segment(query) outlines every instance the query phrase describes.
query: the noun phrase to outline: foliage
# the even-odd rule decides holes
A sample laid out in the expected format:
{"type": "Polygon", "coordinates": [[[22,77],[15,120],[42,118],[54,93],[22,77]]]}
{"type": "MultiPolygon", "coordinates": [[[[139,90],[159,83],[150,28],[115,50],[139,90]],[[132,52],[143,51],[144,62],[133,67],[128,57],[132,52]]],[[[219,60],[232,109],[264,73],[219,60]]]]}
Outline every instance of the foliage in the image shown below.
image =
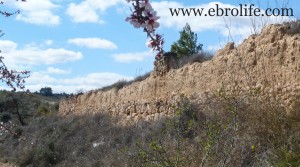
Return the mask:
{"type": "Polygon", "coordinates": [[[22,166],[29,166],[27,165],[38,166],[49,167],[55,165],[59,160],[59,156],[57,152],[55,150],[54,144],[52,143],[50,143],[44,146],[39,146],[35,147],[27,152],[27,154],[22,155],[19,160],[19,165],[22,166]]]}
{"type": "Polygon", "coordinates": [[[52,90],[52,88],[50,87],[43,87],[45,88],[41,88],[39,92],[41,95],[46,96],[52,96],[53,95],[52,90]]]}
{"type": "Polygon", "coordinates": [[[295,20],[297,21],[292,21],[284,23],[284,25],[288,26],[288,28],[287,33],[290,34],[295,34],[300,33],[300,20],[295,20]]]}
{"type": "Polygon", "coordinates": [[[13,125],[21,125],[22,128],[23,126],[22,125],[27,125],[27,122],[29,122],[36,116],[42,116],[46,114],[49,115],[49,113],[55,113],[58,109],[58,100],[38,95],[34,94],[30,94],[21,92],[16,92],[0,91],[0,122],[2,122],[0,128],[4,129],[6,134],[7,133],[11,134],[16,136],[16,132],[12,129],[13,125]],[[40,109],[43,105],[46,109],[46,111],[40,109]]]}
{"type": "Polygon", "coordinates": [[[1,96],[0,97],[0,111],[2,112],[4,111],[8,113],[17,115],[18,117],[19,122],[23,125],[25,125],[25,123],[22,115],[20,109],[20,98],[16,96],[17,95],[12,92],[6,92],[1,94],[3,95],[1,96]]]}
{"type": "Polygon", "coordinates": [[[146,73],[141,75],[136,76],[133,80],[133,84],[135,82],[140,82],[144,80],[149,77],[151,73],[149,72],[146,73]]]}
{"type": "Polygon", "coordinates": [[[182,67],[187,64],[191,64],[196,62],[201,63],[205,61],[211,60],[211,59],[213,56],[213,54],[206,52],[203,51],[197,54],[195,54],[191,56],[183,56],[178,58],[177,63],[178,61],[178,66],[179,68],[182,67]]]}
{"type": "Polygon", "coordinates": [[[183,97],[179,102],[179,103],[175,112],[175,120],[173,124],[177,132],[175,133],[177,133],[183,137],[188,138],[192,138],[194,134],[195,126],[196,120],[197,122],[196,113],[196,107],[185,97],[183,97]]]}
{"type": "Polygon", "coordinates": [[[118,125],[118,119],[107,114],[99,113],[76,116],[72,115],[61,117],[60,115],[52,114],[46,117],[35,116],[27,121],[28,125],[23,127],[14,127],[22,129],[21,137],[28,138],[30,142],[21,141],[15,146],[16,138],[10,138],[3,134],[4,140],[0,146],[0,156],[9,161],[15,160],[16,165],[32,166],[50,164],[60,166],[131,166],[135,167],[150,166],[204,166],[297,166],[299,161],[300,125],[299,120],[290,118],[283,109],[273,104],[262,101],[251,100],[247,97],[239,97],[221,92],[206,102],[196,102],[183,97],[173,106],[175,115],[174,117],[151,122],[140,122],[123,126],[118,125]]]}
{"type": "Polygon", "coordinates": [[[50,111],[49,110],[46,106],[40,106],[37,111],[38,115],[45,115],[49,114],[50,111]]]}
{"type": "Polygon", "coordinates": [[[180,37],[178,41],[173,43],[171,46],[171,52],[172,52],[176,53],[178,57],[191,56],[195,54],[198,54],[202,49],[203,44],[197,44],[197,34],[192,31],[190,25],[187,23],[186,25],[180,33],[180,37]]]}
{"type": "Polygon", "coordinates": [[[120,80],[110,85],[103,87],[100,89],[99,90],[103,91],[107,91],[112,89],[115,88],[117,90],[121,89],[126,86],[131,85],[131,84],[136,82],[140,82],[144,80],[150,76],[150,72],[149,72],[147,73],[146,73],[142,75],[140,75],[136,77],[132,80],[129,80],[129,81],[122,79],[124,80],[120,80]]]}
{"type": "Polygon", "coordinates": [[[135,158],[138,163],[137,166],[167,166],[171,167],[184,166],[190,166],[191,160],[187,155],[185,151],[186,147],[186,141],[193,138],[195,126],[197,120],[196,115],[196,109],[190,101],[186,98],[182,98],[178,103],[175,110],[175,117],[169,120],[158,130],[158,134],[152,134],[151,140],[144,144],[137,142],[138,151],[135,158]]]}
{"type": "Polygon", "coordinates": [[[288,150],[285,148],[280,148],[279,150],[278,148],[277,157],[279,159],[274,160],[276,166],[280,167],[284,167],[289,166],[296,167],[300,166],[300,151],[299,147],[297,150],[288,150]]]}
{"type": "Polygon", "coordinates": [[[7,113],[1,113],[0,118],[0,122],[7,123],[10,119],[11,121],[11,114],[7,113]]]}

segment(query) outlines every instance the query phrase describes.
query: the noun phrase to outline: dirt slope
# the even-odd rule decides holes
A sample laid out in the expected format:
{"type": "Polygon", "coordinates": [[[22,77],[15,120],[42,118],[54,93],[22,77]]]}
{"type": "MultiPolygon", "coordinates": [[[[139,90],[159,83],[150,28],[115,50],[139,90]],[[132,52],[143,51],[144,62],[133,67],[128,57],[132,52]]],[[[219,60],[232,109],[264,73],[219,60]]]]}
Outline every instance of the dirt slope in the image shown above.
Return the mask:
{"type": "Polygon", "coordinates": [[[260,35],[252,35],[236,48],[230,43],[223,49],[218,52],[211,61],[187,65],[179,69],[169,71],[164,77],[155,77],[152,75],[144,81],[130,85],[119,90],[113,89],[109,91],[94,91],[75,97],[60,101],[60,111],[62,115],[73,114],[80,114],[100,112],[108,112],[114,115],[120,115],[129,120],[137,120],[141,119],[152,120],[163,116],[172,114],[173,105],[180,96],[186,96],[199,101],[204,100],[209,96],[221,89],[230,92],[238,93],[242,91],[255,89],[259,96],[281,104],[289,108],[294,107],[296,99],[300,99],[300,35],[299,31],[291,33],[289,25],[271,25],[264,28],[260,35]]]}

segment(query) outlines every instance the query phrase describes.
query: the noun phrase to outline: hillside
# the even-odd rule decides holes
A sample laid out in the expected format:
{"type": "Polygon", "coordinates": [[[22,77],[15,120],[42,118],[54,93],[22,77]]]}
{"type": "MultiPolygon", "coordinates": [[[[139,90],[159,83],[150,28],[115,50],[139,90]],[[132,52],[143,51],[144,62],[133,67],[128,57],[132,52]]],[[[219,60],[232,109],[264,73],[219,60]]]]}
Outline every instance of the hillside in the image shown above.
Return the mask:
{"type": "MultiPolygon", "coordinates": [[[[249,167],[259,166],[268,167],[296,167],[300,166],[300,33],[300,26],[298,22],[281,25],[271,25],[263,29],[261,34],[251,36],[236,48],[230,42],[225,48],[218,51],[211,61],[190,64],[178,69],[172,69],[162,77],[153,73],[143,81],[135,82],[122,88],[117,86],[110,89],[100,89],[62,99],[59,104],[59,111],[55,100],[38,95],[25,93],[13,94],[20,102],[19,112],[28,116],[24,118],[26,125],[21,125],[16,114],[12,114],[9,118],[11,122],[1,120],[1,127],[7,127],[7,131],[0,131],[0,166],[41,167],[106,167],[110,166],[131,167],[209,167],[213,166],[232,167],[238,166],[249,167]]],[[[16,112],[15,107],[0,113],[16,112]]],[[[3,98],[3,104],[8,105],[7,98],[3,98]]]]}
{"type": "Polygon", "coordinates": [[[54,97],[50,97],[39,95],[40,94],[21,92],[11,92],[7,91],[3,90],[5,91],[0,91],[0,114],[1,122],[7,122],[2,120],[7,120],[13,119],[12,121],[16,121],[14,120],[16,117],[18,121],[15,122],[20,122],[22,121],[25,125],[27,121],[30,122],[32,118],[36,117],[40,115],[45,115],[50,114],[53,112],[57,112],[59,105],[58,107],[59,102],[59,98],[54,97]]]}
{"type": "Polygon", "coordinates": [[[60,111],[63,115],[72,114],[82,114],[95,113],[104,111],[113,115],[119,115],[128,120],[156,120],[161,117],[165,116],[172,115],[172,107],[178,98],[182,96],[194,99],[194,101],[202,101],[222,90],[237,95],[241,93],[246,93],[250,91],[255,91],[260,97],[282,105],[289,109],[295,108],[296,100],[300,98],[300,41],[299,26],[297,22],[292,24],[278,25],[271,25],[264,28],[260,34],[251,36],[236,48],[230,43],[223,49],[219,50],[212,60],[201,63],[196,63],[185,66],[179,69],[174,69],[168,72],[165,76],[157,77],[153,74],[145,80],[125,87],[121,89],[112,89],[108,91],[92,91],[83,95],[61,101],[60,106],[60,111]]]}

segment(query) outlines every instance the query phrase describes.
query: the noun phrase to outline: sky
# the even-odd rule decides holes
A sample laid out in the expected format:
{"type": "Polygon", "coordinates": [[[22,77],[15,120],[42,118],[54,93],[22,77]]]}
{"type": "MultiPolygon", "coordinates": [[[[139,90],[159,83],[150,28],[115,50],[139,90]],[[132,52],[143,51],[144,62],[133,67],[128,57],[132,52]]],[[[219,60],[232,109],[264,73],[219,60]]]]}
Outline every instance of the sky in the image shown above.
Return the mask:
{"type": "MultiPolygon", "coordinates": [[[[24,86],[32,92],[38,91],[44,87],[51,87],[54,93],[73,93],[101,88],[123,79],[129,80],[152,70],[155,54],[146,45],[147,37],[143,30],[135,28],[124,19],[130,15],[131,5],[124,0],[30,0],[24,2],[9,0],[1,0],[5,3],[0,6],[0,10],[13,11],[20,10],[20,14],[9,17],[0,17],[0,30],[6,34],[0,38],[0,49],[5,63],[8,68],[20,70],[28,69],[31,73],[24,86]]],[[[287,1],[281,0],[224,0],[214,1],[204,0],[160,1],[152,0],[151,4],[159,17],[160,26],[156,31],[164,36],[165,41],[164,50],[169,51],[171,45],[179,39],[179,33],[187,22],[198,36],[198,42],[203,44],[203,50],[214,53],[228,42],[233,41],[238,45],[248,36],[259,31],[264,25],[286,21],[300,18],[300,0],[294,0],[287,1]],[[223,17],[185,16],[171,16],[169,8],[206,8],[215,7],[215,3],[225,7],[236,8],[240,4],[253,4],[263,10],[269,7],[275,8],[285,6],[294,10],[294,17],[269,17],[229,16],[223,17]]],[[[2,83],[0,89],[10,89],[2,83]]]]}

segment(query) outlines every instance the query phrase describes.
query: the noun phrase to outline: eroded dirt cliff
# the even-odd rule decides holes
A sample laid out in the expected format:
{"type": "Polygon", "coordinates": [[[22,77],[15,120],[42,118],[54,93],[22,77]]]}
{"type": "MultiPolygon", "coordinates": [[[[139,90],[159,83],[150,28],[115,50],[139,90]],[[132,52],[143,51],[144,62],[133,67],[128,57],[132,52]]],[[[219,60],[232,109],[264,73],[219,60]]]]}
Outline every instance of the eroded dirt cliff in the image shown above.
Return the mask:
{"type": "Polygon", "coordinates": [[[300,32],[291,33],[289,25],[271,25],[264,28],[260,35],[252,35],[236,48],[232,44],[228,44],[225,48],[218,51],[212,60],[202,63],[194,63],[183,67],[179,69],[170,70],[165,76],[159,77],[152,75],[145,80],[140,82],[134,83],[119,90],[115,89],[107,91],[93,91],[79,96],[66,99],[61,101],[59,110],[61,114],[65,115],[72,114],[82,114],[100,112],[107,112],[113,115],[118,115],[128,120],[152,120],[164,116],[172,115],[177,100],[183,96],[191,98],[194,101],[203,101],[220,90],[237,94],[240,92],[255,90],[260,97],[279,103],[287,108],[291,108],[295,106],[296,99],[300,99],[300,32]]]}

